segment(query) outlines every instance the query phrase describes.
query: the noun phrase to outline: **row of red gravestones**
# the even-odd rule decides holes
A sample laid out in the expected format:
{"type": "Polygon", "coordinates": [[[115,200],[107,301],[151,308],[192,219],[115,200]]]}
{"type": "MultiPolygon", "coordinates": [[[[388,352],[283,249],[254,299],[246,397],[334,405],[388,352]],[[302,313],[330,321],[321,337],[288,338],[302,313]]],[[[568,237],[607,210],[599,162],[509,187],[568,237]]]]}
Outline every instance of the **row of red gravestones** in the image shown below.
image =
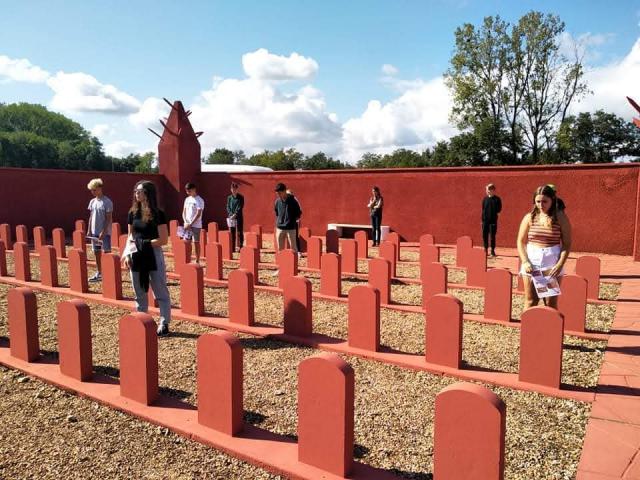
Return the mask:
{"type": "MultiPolygon", "coordinates": [[[[502,400],[486,388],[474,384],[459,383],[446,388],[437,395],[435,405],[434,440],[434,477],[442,479],[478,478],[489,479],[502,479],[504,475],[504,455],[506,420],[506,407],[502,400]]],[[[335,354],[323,353],[302,361],[298,369],[298,461],[343,477],[348,476],[353,468],[355,375],[351,366],[335,354]]],[[[243,349],[240,340],[227,331],[202,334],[197,341],[198,424],[230,436],[240,435],[243,430],[243,349]]],[[[158,398],[158,343],[153,319],[147,314],[136,312],[122,317],[119,322],[120,382],[120,396],[147,405],[153,404],[158,398]]],[[[61,374],[83,382],[91,381],[93,372],[90,307],[78,299],[58,303],[59,366],[61,374]]],[[[37,362],[40,356],[36,297],[30,289],[17,287],[9,292],[8,300],[10,355],[26,362],[37,362]]]]}
{"type": "MultiPolygon", "coordinates": [[[[511,321],[512,294],[512,278],[509,270],[493,269],[485,273],[486,279],[484,317],[490,320],[507,322],[511,321]]],[[[584,332],[586,319],[587,281],[579,276],[565,275],[562,281],[563,292],[559,299],[559,309],[565,316],[565,328],[571,332],[584,332]]],[[[322,255],[320,290],[321,294],[333,297],[341,297],[342,265],[342,256],[330,253],[322,255]]],[[[447,267],[438,263],[429,263],[421,268],[423,306],[436,294],[447,293],[447,267]]],[[[369,283],[378,290],[383,304],[391,304],[392,262],[382,258],[369,259],[369,283]]],[[[108,298],[121,299],[122,293],[120,258],[113,254],[103,254],[103,295],[108,298]]],[[[72,290],[80,292],[88,292],[86,253],[80,249],[73,248],[69,254],[69,283],[72,290]]],[[[45,245],[39,249],[41,278],[43,284],[54,287],[58,286],[57,269],[57,251],[55,247],[45,245]]],[[[291,249],[277,252],[276,259],[279,269],[279,287],[282,288],[285,280],[298,274],[298,258],[291,249]]],[[[17,242],[14,247],[15,276],[19,281],[31,281],[30,257],[26,243],[17,242]]],[[[206,245],[207,255],[207,279],[222,280],[222,246],[216,242],[206,245]]],[[[199,303],[203,303],[203,282],[194,283],[193,268],[185,270],[187,264],[185,258],[183,262],[176,261],[176,271],[185,272],[180,287],[188,293],[200,290],[200,294],[186,294],[185,299],[200,298],[199,303]]],[[[240,256],[240,267],[251,272],[253,285],[258,284],[259,264],[259,249],[243,246],[240,256]]],[[[6,275],[6,255],[0,242],[0,275],[6,275]]],[[[197,269],[199,278],[205,278],[201,268],[197,269]]],[[[78,229],[76,233],[83,234],[78,229]]]]}
{"type": "MultiPolygon", "coordinates": [[[[375,279],[384,278],[388,288],[390,276],[389,262],[380,258],[370,260],[370,284],[354,287],[349,291],[349,346],[376,351],[380,348],[380,302],[384,303],[382,292],[375,284],[375,279]]],[[[446,294],[436,293],[425,301],[427,324],[436,327],[426,337],[426,358],[428,362],[459,368],[462,356],[462,303],[454,297],[446,294]]],[[[310,280],[296,275],[296,257],[290,250],[278,253],[282,268],[281,286],[284,294],[284,334],[304,337],[312,334],[312,289],[310,280]]],[[[257,260],[255,255],[249,269],[239,268],[229,274],[229,317],[231,322],[249,325],[254,324],[254,285],[257,260]]],[[[544,308],[556,314],[559,320],[548,320],[556,326],[545,329],[545,334],[538,338],[524,335],[532,330],[526,322],[546,323],[536,318],[551,315],[536,308],[527,311],[522,315],[521,342],[521,354],[526,351],[525,344],[540,342],[535,348],[542,351],[549,345],[561,352],[565,319],[561,313],[544,308]],[[554,341],[558,325],[560,329],[559,341],[554,341]]],[[[204,316],[204,269],[198,264],[187,264],[183,269],[180,282],[182,311],[187,314],[204,316]]],[[[103,260],[103,297],[122,299],[120,263],[117,255],[105,254],[103,260]]],[[[72,291],[88,292],[86,253],[73,248],[69,254],[69,283],[72,291]]],[[[502,305],[503,315],[510,319],[510,309],[503,308],[504,302],[510,305],[511,277],[508,271],[493,270],[488,273],[497,280],[490,285],[502,285],[504,293],[500,299],[494,300],[492,287],[488,289],[485,316],[502,305]]],[[[57,271],[54,247],[46,246],[41,248],[41,280],[44,285],[57,286],[57,271]]],[[[30,282],[29,254],[25,243],[17,242],[14,249],[16,279],[30,282]]],[[[576,327],[568,326],[567,330],[584,331],[585,280],[573,277],[581,288],[582,300],[575,310],[582,309],[582,324],[576,327]]],[[[559,362],[554,375],[537,383],[558,388],[561,366],[559,362]]],[[[325,253],[327,269],[334,261],[338,268],[331,277],[339,280],[339,256],[325,253]]],[[[3,253],[0,257],[0,271],[3,267],[6,274],[6,257],[3,253]]],[[[528,376],[526,360],[521,366],[521,375],[528,376]]],[[[443,265],[431,264],[442,272],[443,265]]]]}

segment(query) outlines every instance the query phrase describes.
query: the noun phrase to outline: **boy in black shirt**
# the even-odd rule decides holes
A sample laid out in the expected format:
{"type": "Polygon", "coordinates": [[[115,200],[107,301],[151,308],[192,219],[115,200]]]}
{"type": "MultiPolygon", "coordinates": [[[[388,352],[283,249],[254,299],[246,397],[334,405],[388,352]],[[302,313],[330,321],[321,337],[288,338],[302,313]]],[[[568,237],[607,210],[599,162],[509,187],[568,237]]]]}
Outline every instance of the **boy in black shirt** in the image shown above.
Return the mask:
{"type": "Polygon", "coordinates": [[[491,183],[486,186],[486,195],[483,199],[482,204],[482,231],[485,253],[488,254],[489,238],[489,234],[491,237],[491,256],[496,257],[495,249],[498,215],[501,211],[502,207],[501,199],[495,193],[496,188],[494,184],[491,183]]]}

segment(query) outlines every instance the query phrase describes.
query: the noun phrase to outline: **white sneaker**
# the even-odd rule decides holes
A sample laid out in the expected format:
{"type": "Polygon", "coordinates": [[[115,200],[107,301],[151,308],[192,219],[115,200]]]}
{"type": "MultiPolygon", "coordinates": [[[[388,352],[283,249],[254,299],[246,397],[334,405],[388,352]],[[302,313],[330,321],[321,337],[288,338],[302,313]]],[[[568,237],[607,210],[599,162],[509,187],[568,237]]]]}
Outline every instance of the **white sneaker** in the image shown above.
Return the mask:
{"type": "Polygon", "coordinates": [[[96,272],[93,276],[88,279],[89,282],[98,282],[102,280],[102,277],[100,273],[98,272],[96,272]]]}

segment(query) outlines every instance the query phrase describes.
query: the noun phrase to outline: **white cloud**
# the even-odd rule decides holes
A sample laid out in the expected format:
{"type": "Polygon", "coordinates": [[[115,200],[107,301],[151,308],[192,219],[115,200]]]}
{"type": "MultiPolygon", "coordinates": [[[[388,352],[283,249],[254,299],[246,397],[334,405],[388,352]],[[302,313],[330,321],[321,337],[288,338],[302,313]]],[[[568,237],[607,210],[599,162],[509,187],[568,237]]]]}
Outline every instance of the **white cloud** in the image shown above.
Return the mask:
{"type": "Polygon", "coordinates": [[[96,124],[90,131],[92,136],[102,139],[108,136],[114,135],[115,131],[114,126],[107,124],[96,124]]]}
{"type": "Polygon", "coordinates": [[[639,116],[626,100],[627,95],[640,102],[640,92],[638,88],[638,78],[640,78],[640,40],[638,38],[628,54],[622,59],[601,67],[594,68],[587,71],[585,78],[593,94],[586,97],[572,107],[572,112],[579,112],[586,111],[593,112],[599,109],[614,113],[630,121],[634,115],[639,116]]]}
{"type": "Polygon", "coordinates": [[[615,34],[611,33],[602,33],[594,34],[589,32],[581,34],[576,37],[567,32],[563,32],[560,36],[559,41],[559,52],[571,61],[575,59],[576,53],[586,63],[594,63],[601,59],[602,55],[598,48],[614,40],[615,34]]]}
{"type": "Polygon", "coordinates": [[[104,146],[105,153],[110,156],[119,157],[123,157],[133,153],[140,153],[140,148],[136,144],[126,141],[115,141],[104,146]]]}
{"type": "Polygon", "coordinates": [[[28,59],[13,59],[3,55],[0,55],[0,80],[33,83],[44,83],[50,76],[49,72],[33,64],[28,59]]]}
{"type": "Polygon", "coordinates": [[[130,123],[138,127],[151,127],[155,129],[160,127],[159,120],[169,116],[170,110],[169,106],[163,99],[152,97],[145,99],[138,111],[130,115],[129,118],[130,123]]]}
{"type": "Polygon", "coordinates": [[[140,106],[140,101],[111,85],[102,84],[94,77],[85,73],[65,73],[60,71],[47,80],[47,84],[54,92],[54,96],[51,101],[51,107],[58,110],[68,112],[98,112],[118,114],[124,114],[136,112],[140,106]]]}
{"type": "Polygon", "coordinates": [[[450,124],[448,118],[451,106],[450,94],[442,78],[438,77],[428,81],[414,81],[415,85],[409,88],[397,98],[385,104],[375,100],[370,101],[366,109],[360,117],[351,119],[344,123],[343,144],[343,159],[352,162],[358,160],[362,153],[369,151],[384,153],[400,148],[423,149],[441,140],[445,140],[456,134],[456,130],[450,124]]]}
{"type": "Polygon", "coordinates": [[[399,71],[396,67],[390,64],[383,64],[381,68],[381,70],[384,75],[391,76],[397,75],[399,71]]]}
{"type": "Polygon", "coordinates": [[[291,53],[288,57],[270,53],[267,49],[261,48],[255,51],[247,53],[242,56],[243,69],[248,77],[256,79],[281,81],[290,80],[304,80],[309,79],[317,73],[318,69],[318,64],[314,59],[302,56],[297,53],[291,53]]]}

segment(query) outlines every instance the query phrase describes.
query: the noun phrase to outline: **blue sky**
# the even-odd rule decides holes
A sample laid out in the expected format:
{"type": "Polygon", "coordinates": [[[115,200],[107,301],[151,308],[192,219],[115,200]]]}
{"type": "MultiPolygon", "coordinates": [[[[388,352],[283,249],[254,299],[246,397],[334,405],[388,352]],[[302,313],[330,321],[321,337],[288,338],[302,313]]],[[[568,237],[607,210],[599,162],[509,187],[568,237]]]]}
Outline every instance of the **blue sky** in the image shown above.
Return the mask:
{"type": "Polygon", "coordinates": [[[579,109],[605,108],[630,118],[633,113],[617,98],[637,94],[640,53],[633,50],[640,32],[640,1],[544,1],[528,2],[440,0],[428,1],[278,1],[274,2],[76,1],[0,1],[0,102],[40,102],[75,119],[98,136],[112,154],[154,149],[154,137],[145,130],[164,114],[161,98],[180,99],[193,111],[194,128],[206,131],[202,138],[204,153],[219,145],[249,151],[294,146],[306,152],[321,150],[352,160],[364,151],[387,151],[396,147],[422,148],[456,133],[447,120],[448,100],[440,80],[452,53],[454,28],[466,22],[479,24],[484,16],[498,14],[512,23],[531,9],[557,14],[565,21],[567,33],[584,43],[595,95],[584,101],[579,109]]]}

